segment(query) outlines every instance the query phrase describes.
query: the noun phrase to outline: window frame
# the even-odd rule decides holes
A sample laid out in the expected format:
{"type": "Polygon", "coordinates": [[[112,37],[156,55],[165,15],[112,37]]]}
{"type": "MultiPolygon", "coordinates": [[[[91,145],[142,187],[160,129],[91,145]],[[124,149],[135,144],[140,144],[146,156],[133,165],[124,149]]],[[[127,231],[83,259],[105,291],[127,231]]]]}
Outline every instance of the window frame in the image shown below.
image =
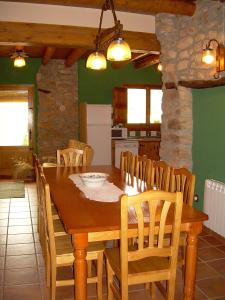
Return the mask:
{"type": "MultiPolygon", "coordinates": [[[[161,123],[150,123],[150,117],[149,119],[150,114],[151,100],[151,96],[150,98],[151,92],[150,94],[151,89],[155,89],[162,90],[162,85],[142,84],[124,84],[123,87],[127,89],[146,89],[146,123],[134,123],[136,124],[127,123],[127,116],[126,118],[126,122],[125,126],[130,130],[146,130],[160,131],[161,127],[161,123]],[[150,99],[150,101],[147,100],[150,99]]],[[[127,105],[126,107],[126,117],[127,115],[127,105]]]]}

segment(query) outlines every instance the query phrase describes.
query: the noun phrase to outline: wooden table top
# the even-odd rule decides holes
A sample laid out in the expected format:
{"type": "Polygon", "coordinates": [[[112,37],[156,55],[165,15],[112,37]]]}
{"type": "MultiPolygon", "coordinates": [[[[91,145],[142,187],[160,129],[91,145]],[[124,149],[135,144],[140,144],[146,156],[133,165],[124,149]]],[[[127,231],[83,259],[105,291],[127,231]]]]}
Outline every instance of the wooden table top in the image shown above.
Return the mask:
{"type": "MultiPolygon", "coordinates": [[[[109,203],[101,202],[90,200],[82,193],[68,177],[72,174],[84,172],[103,172],[109,174],[108,180],[112,182],[126,193],[130,187],[126,183],[119,169],[112,166],[94,166],[90,167],[58,167],[44,168],[44,172],[47,182],[49,183],[52,199],[56,206],[61,219],[64,224],[66,231],[71,234],[93,232],[117,230],[120,229],[120,201],[109,203]]],[[[207,220],[208,216],[204,213],[190,206],[184,205],[182,215],[182,223],[199,222],[207,220]]]]}

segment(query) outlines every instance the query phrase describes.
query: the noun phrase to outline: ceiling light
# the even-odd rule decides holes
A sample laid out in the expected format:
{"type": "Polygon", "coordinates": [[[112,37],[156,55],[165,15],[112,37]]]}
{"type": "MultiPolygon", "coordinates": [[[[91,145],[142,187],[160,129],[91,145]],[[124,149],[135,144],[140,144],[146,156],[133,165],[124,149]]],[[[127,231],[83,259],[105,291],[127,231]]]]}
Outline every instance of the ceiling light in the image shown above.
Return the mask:
{"type": "Polygon", "coordinates": [[[26,64],[25,58],[28,57],[24,52],[23,50],[16,50],[11,56],[12,59],[14,59],[14,67],[24,67],[26,64]]]}
{"type": "Polygon", "coordinates": [[[221,76],[220,75],[219,73],[225,70],[225,61],[224,63],[225,57],[225,47],[221,44],[215,39],[212,39],[208,41],[202,53],[202,62],[206,63],[207,64],[211,64],[215,62],[216,62],[216,73],[214,74],[214,78],[217,79],[221,76]],[[213,44],[216,44],[216,48],[213,48],[213,44]]]}
{"type": "Polygon", "coordinates": [[[113,0],[105,0],[105,1],[102,7],[98,31],[95,41],[95,52],[90,54],[87,60],[86,67],[91,69],[98,70],[106,69],[106,58],[102,52],[108,47],[107,55],[107,59],[111,61],[125,61],[131,59],[131,51],[129,46],[122,37],[122,30],[123,26],[117,18],[114,7],[113,0]],[[105,11],[109,10],[110,9],[113,15],[114,21],[114,27],[102,30],[102,25],[103,15],[105,11]]]}

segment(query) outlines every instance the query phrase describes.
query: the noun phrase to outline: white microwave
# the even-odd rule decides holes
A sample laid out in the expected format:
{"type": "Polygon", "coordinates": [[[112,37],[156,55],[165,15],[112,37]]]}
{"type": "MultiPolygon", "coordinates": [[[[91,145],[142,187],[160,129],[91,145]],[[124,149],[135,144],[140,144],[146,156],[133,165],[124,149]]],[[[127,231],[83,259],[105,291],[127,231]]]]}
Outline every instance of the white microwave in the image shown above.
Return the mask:
{"type": "Polygon", "coordinates": [[[117,128],[113,127],[115,128],[111,128],[111,138],[114,139],[127,139],[127,128],[121,127],[123,128],[117,128]]]}

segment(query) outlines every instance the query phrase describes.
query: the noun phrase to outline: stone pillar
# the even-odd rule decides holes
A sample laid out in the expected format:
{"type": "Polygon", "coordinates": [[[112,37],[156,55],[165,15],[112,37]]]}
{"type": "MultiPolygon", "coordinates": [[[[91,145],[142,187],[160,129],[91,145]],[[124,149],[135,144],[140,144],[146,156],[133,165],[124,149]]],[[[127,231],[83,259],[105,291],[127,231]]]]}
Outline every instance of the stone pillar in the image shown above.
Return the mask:
{"type": "Polygon", "coordinates": [[[160,57],[163,68],[162,76],[164,91],[162,108],[163,112],[161,131],[161,141],[160,158],[175,167],[180,167],[184,166],[192,169],[192,94],[190,89],[178,86],[177,89],[169,90],[165,89],[165,83],[172,82],[176,83],[181,80],[213,80],[215,72],[215,65],[204,65],[201,60],[203,47],[209,39],[217,39],[219,42],[224,43],[224,15],[225,11],[224,4],[218,1],[202,0],[196,0],[196,12],[192,17],[182,16],[177,16],[163,13],[156,16],[156,34],[161,46],[161,53],[160,57]]]}
{"type": "Polygon", "coordinates": [[[67,146],[69,138],[76,138],[78,131],[78,115],[77,68],[76,64],[69,68],[65,67],[63,60],[52,60],[45,66],[41,66],[37,76],[37,82],[39,90],[38,99],[39,99],[38,110],[38,148],[39,158],[47,156],[56,156],[56,149],[61,149],[67,146]]]}

